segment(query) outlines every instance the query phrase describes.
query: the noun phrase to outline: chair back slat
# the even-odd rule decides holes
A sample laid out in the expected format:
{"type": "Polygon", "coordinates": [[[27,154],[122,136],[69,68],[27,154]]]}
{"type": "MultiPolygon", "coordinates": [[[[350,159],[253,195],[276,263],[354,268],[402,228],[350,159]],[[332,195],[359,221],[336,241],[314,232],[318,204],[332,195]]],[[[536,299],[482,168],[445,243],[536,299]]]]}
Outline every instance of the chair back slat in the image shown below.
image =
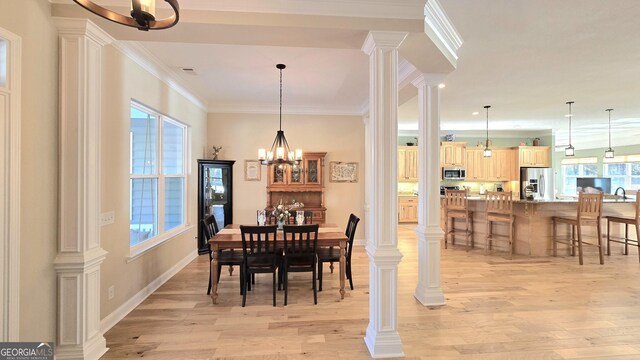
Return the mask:
{"type": "Polygon", "coordinates": [[[353,242],[357,226],[360,220],[357,216],[352,213],[349,218],[345,233],[348,239],[347,242],[347,250],[346,255],[348,261],[349,259],[350,261],[353,244],[353,242]]]}
{"type": "Polygon", "coordinates": [[[512,192],[499,192],[491,191],[486,193],[486,212],[496,213],[503,214],[512,214],[513,212],[512,192]]]}
{"type": "Polygon", "coordinates": [[[602,207],[603,193],[591,194],[581,193],[579,195],[578,203],[577,216],[578,220],[583,219],[595,219],[599,220],[601,216],[602,211],[602,207]]]}
{"type": "Polygon", "coordinates": [[[317,246],[318,231],[319,225],[317,224],[310,225],[284,225],[283,229],[284,233],[284,248],[286,254],[292,254],[315,253],[317,246]]]}
{"type": "Polygon", "coordinates": [[[468,190],[453,190],[445,189],[445,207],[449,210],[468,210],[468,190]]]}
{"type": "Polygon", "coordinates": [[[267,226],[249,226],[241,225],[240,228],[242,237],[243,251],[243,256],[251,255],[270,254],[274,253],[276,249],[277,225],[267,226]]]}
{"type": "Polygon", "coordinates": [[[636,223],[639,227],[640,225],[640,193],[636,193],[635,215],[636,223]]]}
{"type": "Polygon", "coordinates": [[[219,232],[218,226],[214,215],[210,214],[201,220],[201,223],[203,227],[203,231],[206,239],[209,240],[219,232]]]}

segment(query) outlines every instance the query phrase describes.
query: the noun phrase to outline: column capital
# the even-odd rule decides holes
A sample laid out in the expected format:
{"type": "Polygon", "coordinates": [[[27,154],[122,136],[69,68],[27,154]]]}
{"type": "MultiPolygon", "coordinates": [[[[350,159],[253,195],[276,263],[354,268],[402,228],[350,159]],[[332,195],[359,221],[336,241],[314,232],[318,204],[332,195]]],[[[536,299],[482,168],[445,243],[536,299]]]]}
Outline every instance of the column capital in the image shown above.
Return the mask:
{"type": "Polygon", "coordinates": [[[115,41],[115,39],[101,28],[91,21],[87,19],[65,18],[54,17],[54,22],[58,30],[59,35],[64,36],[85,36],[93,40],[101,46],[107,45],[115,41]]]}
{"type": "Polygon", "coordinates": [[[443,82],[447,75],[448,74],[428,73],[424,73],[419,75],[411,82],[415,87],[419,88],[425,86],[437,86],[443,82]]]}
{"type": "Polygon", "coordinates": [[[398,48],[402,43],[408,34],[407,32],[389,31],[370,31],[367,36],[362,47],[362,51],[369,55],[377,48],[385,48],[389,49],[398,48]]]}

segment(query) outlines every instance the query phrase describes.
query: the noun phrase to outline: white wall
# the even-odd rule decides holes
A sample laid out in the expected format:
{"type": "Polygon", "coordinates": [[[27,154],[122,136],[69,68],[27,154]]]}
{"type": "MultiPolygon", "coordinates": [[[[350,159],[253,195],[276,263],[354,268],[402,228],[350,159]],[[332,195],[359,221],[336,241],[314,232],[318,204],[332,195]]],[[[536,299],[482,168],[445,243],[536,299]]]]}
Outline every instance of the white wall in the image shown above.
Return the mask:
{"type": "MultiPolygon", "coordinates": [[[[327,175],[330,161],[359,162],[359,181],[355,183],[331,183],[325,174],[325,193],[326,221],[345,228],[350,213],[354,213],[361,219],[355,239],[364,239],[364,125],[361,117],[352,116],[283,115],[283,129],[291,148],[300,148],[309,152],[327,152],[324,169],[327,175]]],[[[236,160],[234,167],[233,195],[233,223],[255,224],[255,211],[260,208],[264,208],[266,204],[267,167],[262,165],[262,180],[258,182],[244,181],[244,160],[256,160],[258,148],[267,148],[271,146],[278,127],[278,114],[231,114],[209,113],[208,118],[206,157],[210,156],[210,148],[215,145],[223,147],[219,159],[236,160]]],[[[203,155],[202,149],[198,155],[203,155]]]]}
{"type": "MultiPolygon", "coordinates": [[[[115,223],[101,227],[101,245],[109,253],[102,266],[101,287],[101,317],[104,318],[146,286],[188,255],[196,251],[197,209],[197,168],[196,159],[205,145],[207,115],[205,111],[199,108],[155,77],[147,72],[111,45],[104,49],[102,126],[101,203],[101,212],[115,211],[115,223]],[[191,151],[193,155],[189,162],[188,195],[189,203],[187,211],[189,224],[194,225],[192,229],[147,252],[130,262],[125,261],[129,255],[129,115],[131,98],[139,102],[190,126],[192,144],[191,151]],[[109,286],[114,286],[115,298],[108,301],[108,290],[109,286]]],[[[203,280],[203,294],[206,292],[206,276],[203,280]]]]}

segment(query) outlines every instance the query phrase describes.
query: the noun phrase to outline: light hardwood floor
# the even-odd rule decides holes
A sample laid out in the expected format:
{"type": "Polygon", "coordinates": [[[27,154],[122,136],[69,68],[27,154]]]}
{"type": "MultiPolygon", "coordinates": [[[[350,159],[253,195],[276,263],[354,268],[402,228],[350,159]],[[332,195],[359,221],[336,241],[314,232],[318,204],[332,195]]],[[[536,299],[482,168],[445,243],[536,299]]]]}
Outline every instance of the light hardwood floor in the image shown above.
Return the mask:
{"type": "MultiPolygon", "coordinates": [[[[593,252],[585,253],[585,266],[579,266],[576,258],[531,258],[516,256],[510,262],[504,254],[483,255],[481,249],[469,252],[457,247],[442,251],[442,278],[447,305],[433,308],[422,307],[413,297],[417,277],[416,236],[411,225],[399,227],[400,247],[404,257],[399,269],[399,330],[407,359],[571,359],[575,358],[640,359],[640,266],[635,252],[628,256],[621,255],[621,246],[615,248],[602,266],[598,264],[598,255],[593,252]]],[[[206,292],[208,273],[208,257],[201,256],[160,288],[105,335],[110,349],[104,358],[117,359],[141,357],[159,359],[269,358],[273,359],[328,358],[362,359],[370,358],[363,339],[368,321],[368,258],[362,246],[354,251],[354,291],[348,291],[344,300],[339,302],[337,271],[331,275],[326,265],[324,275],[324,291],[318,294],[318,305],[313,305],[310,274],[295,274],[290,282],[289,305],[283,308],[283,292],[278,292],[277,307],[271,307],[271,276],[259,277],[254,291],[247,295],[247,307],[241,308],[237,270],[231,278],[225,270],[221,278],[219,304],[214,306],[206,292]]]]}

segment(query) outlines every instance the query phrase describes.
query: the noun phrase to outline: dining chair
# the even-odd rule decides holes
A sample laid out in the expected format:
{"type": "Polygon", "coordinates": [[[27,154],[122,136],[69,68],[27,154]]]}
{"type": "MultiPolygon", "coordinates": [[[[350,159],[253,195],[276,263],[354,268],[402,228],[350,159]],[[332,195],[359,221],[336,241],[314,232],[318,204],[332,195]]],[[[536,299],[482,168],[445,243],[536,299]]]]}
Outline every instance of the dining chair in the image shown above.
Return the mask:
{"type": "Polygon", "coordinates": [[[506,239],[508,242],[510,260],[513,257],[514,243],[513,239],[514,223],[512,192],[497,192],[491,191],[486,193],[486,222],[485,245],[485,255],[487,255],[493,243],[498,239],[502,240],[506,239]],[[508,231],[508,235],[502,235],[493,233],[493,223],[497,222],[506,224],[508,231]]]}
{"type": "Polygon", "coordinates": [[[311,225],[284,225],[283,229],[284,233],[284,258],[283,267],[284,273],[283,278],[284,292],[285,290],[284,304],[286,307],[288,299],[288,272],[312,272],[312,284],[314,300],[314,304],[317,304],[316,273],[317,251],[317,244],[319,224],[313,224],[311,225]]]}
{"type": "Polygon", "coordinates": [[[611,252],[611,247],[610,242],[615,242],[624,244],[624,254],[628,256],[628,247],[629,245],[638,247],[639,260],[640,262],[640,247],[639,243],[640,237],[640,196],[636,195],[635,212],[635,217],[607,216],[607,255],[610,256],[611,252]],[[614,237],[611,236],[611,228],[613,224],[624,224],[625,229],[624,232],[624,236],[614,237]],[[634,226],[636,231],[636,238],[634,239],[629,237],[629,225],[634,226]]]}
{"type": "Polygon", "coordinates": [[[601,241],[601,220],[603,193],[592,194],[588,194],[581,192],[579,195],[577,210],[577,215],[575,218],[552,216],[553,226],[553,256],[557,256],[557,244],[559,243],[571,246],[571,255],[574,255],[575,248],[578,248],[579,256],[579,264],[583,266],[583,245],[588,245],[598,247],[600,260],[600,265],[604,264],[603,251],[601,241]],[[583,240],[583,226],[588,225],[595,224],[597,235],[596,243],[588,243],[583,240]],[[571,238],[566,242],[558,240],[557,233],[557,223],[569,224],[571,228],[571,238]]]}
{"type": "Polygon", "coordinates": [[[276,247],[277,225],[261,226],[250,226],[240,225],[242,239],[243,255],[242,277],[243,281],[242,288],[242,306],[244,307],[246,303],[246,299],[247,287],[250,291],[251,285],[251,280],[254,274],[261,273],[273,273],[273,306],[276,306],[276,277],[280,262],[276,247]]]}
{"type": "MultiPolygon", "coordinates": [[[[229,275],[232,276],[234,265],[241,266],[243,262],[242,254],[238,251],[231,250],[218,250],[218,282],[219,282],[222,266],[229,266],[229,275]]],[[[219,231],[215,217],[212,213],[201,220],[201,224],[203,227],[203,232],[206,239],[208,241],[219,232],[219,231]]],[[[210,264],[209,269],[210,270],[207,294],[209,295],[211,291],[211,279],[212,275],[211,266],[211,261],[213,260],[212,251],[209,249],[210,264]]],[[[242,272],[241,275],[240,286],[242,292],[242,272]]]]}
{"type": "Polygon", "coordinates": [[[473,212],[469,210],[468,199],[468,190],[453,190],[445,189],[444,207],[445,215],[445,232],[444,236],[445,246],[445,250],[448,246],[448,239],[451,238],[452,246],[454,243],[456,234],[464,234],[466,241],[467,251],[473,248],[473,212]],[[455,219],[464,220],[466,225],[465,229],[455,229],[455,219]]]}
{"type": "MultiPolygon", "coordinates": [[[[347,247],[345,256],[346,258],[346,277],[348,278],[351,290],[354,290],[352,278],[351,263],[352,255],[353,241],[357,226],[360,220],[356,215],[350,214],[345,233],[347,237],[347,247]]],[[[319,287],[318,291],[322,291],[323,265],[324,262],[340,262],[340,249],[332,247],[321,247],[317,250],[318,262],[318,277],[319,287]]]]}

